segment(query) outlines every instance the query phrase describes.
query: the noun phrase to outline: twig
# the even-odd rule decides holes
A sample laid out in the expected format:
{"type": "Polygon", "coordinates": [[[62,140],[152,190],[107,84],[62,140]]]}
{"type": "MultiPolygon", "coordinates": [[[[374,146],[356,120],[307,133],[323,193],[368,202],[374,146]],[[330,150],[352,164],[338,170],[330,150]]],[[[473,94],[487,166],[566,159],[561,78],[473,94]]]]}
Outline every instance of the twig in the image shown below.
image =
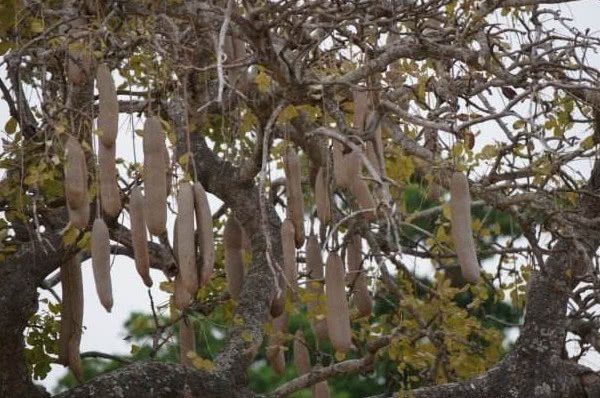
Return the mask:
{"type": "Polygon", "coordinates": [[[125,364],[131,364],[133,361],[118,356],[105,353],[97,351],[88,351],[80,354],[81,358],[99,358],[111,360],[119,362],[125,364]]]}
{"type": "MultiPolygon", "coordinates": [[[[413,220],[418,218],[430,216],[438,213],[443,210],[443,204],[438,206],[432,207],[421,211],[412,213],[407,215],[407,219],[413,220]]],[[[471,207],[477,207],[482,206],[486,204],[486,202],[482,200],[479,200],[471,202],[471,207]]]]}
{"type": "MultiPolygon", "coordinates": [[[[278,274],[273,264],[272,253],[272,245],[267,224],[267,214],[265,201],[267,198],[265,194],[265,181],[267,169],[269,149],[269,140],[273,126],[279,113],[283,110],[286,105],[286,101],[281,101],[272,113],[264,129],[264,135],[262,144],[263,148],[261,170],[259,176],[259,203],[261,214],[261,225],[266,241],[266,257],[269,268],[273,275],[277,298],[281,293],[281,288],[279,285],[277,276],[278,274]]],[[[278,263],[276,265],[278,270],[281,272],[281,268],[278,263]]]]}
{"type": "Polygon", "coordinates": [[[330,366],[318,369],[314,369],[308,373],[294,379],[280,386],[267,396],[269,398],[278,398],[283,397],[291,393],[315,384],[321,381],[326,380],[333,376],[354,374],[368,370],[373,367],[373,354],[370,353],[359,359],[355,359],[343,361],[330,366]]]}
{"type": "Polygon", "coordinates": [[[148,289],[148,295],[150,300],[151,308],[152,313],[155,324],[155,327],[158,329],[160,326],[159,321],[157,316],[153,298],[152,294],[150,289],[148,289]]]}
{"type": "Polygon", "coordinates": [[[223,57],[223,50],[226,34],[231,17],[232,7],[232,0],[228,0],[227,6],[224,18],[223,23],[219,32],[217,47],[217,63],[218,85],[217,102],[222,104],[222,98],[224,86],[223,57]]]}

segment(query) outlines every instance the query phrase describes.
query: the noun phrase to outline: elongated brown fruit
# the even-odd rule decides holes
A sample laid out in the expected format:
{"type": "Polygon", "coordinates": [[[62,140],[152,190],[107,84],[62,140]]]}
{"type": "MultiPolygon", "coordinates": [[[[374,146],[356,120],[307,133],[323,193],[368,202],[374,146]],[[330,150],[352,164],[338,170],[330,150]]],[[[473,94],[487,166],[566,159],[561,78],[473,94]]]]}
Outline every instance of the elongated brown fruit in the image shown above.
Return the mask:
{"type": "Polygon", "coordinates": [[[79,143],[74,137],[69,137],[67,144],[67,168],[65,171],[65,195],[67,199],[67,209],[69,213],[69,222],[76,228],[82,229],[86,228],[90,219],[90,205],[87,194],[88,189],[87,174],[87,165],[84,152],[79,143]]]}
{"type": "Polygon", "coordinates": [[[352,287],[355,281],[360,274],[362,260],[361,249],[361,240],[360,235],[356,234],[351,236],[348,242],[346,252],[346,257],[348,269],[347,282],[348,287],[352,287]]]}
{"type": "Polygon", "coordinates": [[[281,228],[281,233],[283,256],[283,261],[282,268],[283,274],[279,275],[278,280],[279,286],[281,290],[280,294],[274,298],[271,304],[270,311],[271,316],[275,318],[280,316],[283,312],[285,308],[285,301],[288,291],[289,291],[288,282],[295,291],[297,288],[297,274],[296,257],[295,242],[294,238],[295,234],[295,228],[291,219],[287,218],[283,222],[281,228]]]}
{"type": "Polygon", "coordinates": [[[66,286],[65,277],[67,265],[63,265],[61,268],[61,282],[63,291],[62,295],[61,312],[61,317],[60,330],[58,344],[58,360],[57,362],[67,367],[69,363],[69,340],[73,330],[73,319],[70,298],[66,291],[67,287],[66,286]]]}
{"type": "Polygon", "coordinates": [[[195,334],[193,326],[190,320],[183,318],[179,325],[179,337],[180,359],[180,363],[184,366],[193,367],[193,361],[188,357],[188,353],[192,352],[195,353],[196,351],[196,347],[195,334]]]}
{"type": "Polygon", "coordinates": [[[110,272],[110,241],[108,228],[105,223],[101,218],[97,218],[94,222],[92,230],[91,250],[94,279],[98,296],[103,307],[110,313],[113,305],[112,286],[110,272]]]}
{"type": "Polygon", "coordinates": [[[212,275],[214,267],[215,256],[213,228],[213,222],[207,196],[205,190],[200,182],[195,182],[193,187],[194,197],[194,202],[197,225],[199,236],[200,251],[202,258],[202,266],[200,276],[200,286],[205,285],[210,279],[212,275]]]}
{"type": "Polygon", "coordinates": [[[365,122],[367,117],[369,102],[368,95],[368,91],[364,90],[354,89],[352,91],[353,96],[354,108],[353,122],[354,128],[363,131],[365,126],[365,122]]]}
{"type": "Polygon", "coordinates": [[[243,227],[242,228],[242,249],[245,251],[250,251],[252,245],[250,237],[248,235],[243,227]]]}
{"type": "Polygon", "coordinates": [[[302,195],[300,165],[298,156],[293,146],[289,145],[285,157],[285,163],[286,185],[288,200],[288,217],[292,219],[295,229],[295,240],[296,248],[300,248],[304,243],[305,238],[304,225],[303,194],[302,195]]]}
{"type": "Polygon", "coordinates": [[[102,207],[106,214],[112,217],[117,217],[121,207],[120,193],[117,181],[117,174],[115,160],[115,154],[116,146],[108,147],[101,143],[100,144],[98,150],[98,158],[100,173],[100,190],[102,207]]]}
{"type": "MultiPolygon", "coordinates": [[[[233,38],[230,34],[225,37],[224,43],[223,50],[226,56],[225,60],[227,64],[232,63],[235,59],[235,50],[233,44],[233,38]]],[[[229,75],[232,75],[231,71],[228,71],[229,75]]]]}
{"type": "Polygon", "coordinates": [[[348,287],[352,287],[361,274],[362,263],[361,244],[361,240],[360,235],[356,234],[350,237],[347,247],[346,254],[346,259],[348,268],[347,283],[348,287]]]}
{"type": "Polygon", "coordinates": [[[153,283],[149,272],[150,264],[147,239],[148,240],[146,228],[144,205],[144,198],[140,186],[135,185],[132,189],[130,199],[129,207],[132,239],[136,268],[138,273],[147,287],[151,287],[153,283]]]}
{"type": "Polygon", "coordinates": [[[242,233],[240,224],[234,217],[233,215],[230,215],[225,225],[224,234],[225,269],[227,281],[228,290],[234,300],[238,300],[243,286],[244,270],[242,251],[242,233]]]}
{"type": "Polygon", "coordinates": [[[367,281],[365,275],[361,274],[356,280],[353,287],[353,296],[352,301],[358,310],[358,317],[362,317],[369,316],[372,312],[373,306],[373,302],[368,289],[367,281]]]}
{"type": "Polygon", "coordinates": [[[337,351],[344,352],[350,348],[351,344],[351,335],[349,311],[345,293],[344,270],[344,266],[342,260],[338,254],[334,252],[330,252],[328,256],[326,267],[326,295],[327,317],[327,327],[330,340],[333,348],[337,351]]]}
{"type": "Polygon", "coordinates": [[[312,388],[312,398],[329,398],[330,396],[329,388],[327,382],[328,381],[322,381],[320,382],[315,384],[312,388]]]}
{"type": "Polygon", "coordinates": [[[343,171],[343,156],[344,156],[342,152],[343,144],[337,141],[334,141],[332,147],[333,161],[334,181],[336,186],[343,188],[349,185],[344,179],[346,175],[343,171]]]}
{"type": "Polygon", "coordinates": [[[266,356],[272,368],[278,375],[282,375],[285,370],[285,359],[284,352],[282,347],[285,342],[284,335],[287,331],[288,320],[288,316],[287,312],[283,312],[280,316],[272,319],[272,331],[266,351],[266,356]]]}
{"type": "Polygon", "coordinates": [[[88,204],[87,191],[87,169],[84,152],[78,140],[73,137],[69,137],[66,144],[66,157],[67,163],[65,171],[65,194],[67,202],[71,210],[77,210],[88,204]]]}
{"type": "Polygon", "coordinates": [[[79,340],[70,339],[69,344],[69,367],[76,379],[80,384],[84,383],[83,371],[82,366],[80,352],[80,344],[79,340]]]}
{"type": "Polygon", "coordinates": [[[362,259],[361,250],[361,240],[360,235],[353,235],[350,240],[347,249],[347,263],[349,272],[348,285],[352,290],[353,300],[353,304],[358,308],[358,316],[361,317],[369,316],[371,314],[373,306],[372,300],[369,292],[366,278],[361,266],[362,259]]]}
{"type": "MultiPolygon", "coordinates": [[[[237,74],[233,76],[232,75],[234,82],[237,82],[236,86],[240,87],[242,89],[247,86],[248,80],[247,66],[243,66],[234,72],[237,74]]],[[[246,50],[244,41],[234,37],[233,41],[233,45],[235,53],[235,57],[236,61],[246,58],[246,50]]]]}
{"type": "Polygon", "coordinates": [[[302,330],[299,329],[296,333],[293,346],[293,350],[294,362],[298,375],[302,375],[308,373],[311,367],[310,358],[309,352],[307,346],[302,330]]]}
{"type": "Polygon", "coordinates": [[[344,181],[347,181],[348,186],[352,186],[355,182],[360,177],[361,163],[361,150],[351,150],[348,154],[344,154],[342,160],[342,172],[345,174],[344,181]]]}
{"type": "MultiPolygon", "coordinates": [[[[311,316],[317,316],[322,315],[320,310],[322,300],[324,302],[324,290],[322,282],[324,277],[323,266],[320,250],[319,242],[315,235],[310,235],[307,240],[306,253],[306,265],[312,281],[308,283],[307,290],[314,298],[307,303],[308,311],[311,316]]],[[[319,319],[311,319],[311,326],[315,335],[320,340],[325,340],[328,336],[327,327],[325,318],[319,319]]]]}
{"type": "MultiPolygon", "coordinates": [[[[283,271],[285,278],[293,290],[296,290],[297,286],[297,276],[296,253],[294,242],[294,238],[295,230],[294,225],[291,219],[286,218],[281,225],[281,234],[283,254],[283,271]]],[[[285,284],[282,288],[287,287],[287,284],[285,284]]]]}
{"type": "Polygon", "coordinates": [[[356,178],[350,188],[351,192],[356,198],[359,206],[361,210],[372,209],[363,213],[367,220],[372,221],[376,218],[376,204],[374,199],[369,189],[368,185],[365,181],[360,178],[356,178]]]}
{"type": "Polygon", "coordinates": [[[173,256],[177,264],[179,263],[178,254],[178,240],[179,242],[178,235],[178,217],[177,215],[174,222],[173,231],[173,245],[172,250],[173,256]]]}
{"type": "Polygon", "coordinates": [[[325,167],[320,167],[317,173],[315,184],[315,199],[316,203],[317,215],[321,224],[328,224],[331,220],[331,206],[329,194],[329,185],[327,173],[325,167]]]}
{"type": "Polygon", "coordinates": [[[271,303],[270,310],[270,314],[272,318],[276,318],[282,315],[285,309],[286,290],[286,284],[284,279],[283,274],[278,274],[278,284],[280,289],[279,294],[274,297],[271,303]]]}
{"type": "MultiPolygon", "coordinates": [[[[373,140],[368,142],[367,149],[367,153],[368,157],[371,162],[376,168],[382,177],[386,175],[385,164],[384,151],[381,128],[376,128],[374,135],[373,140]]],[[[375,117],[372,112],[369,116],[369,118],[375,117]]]]}
{"type": "Polygon", "coordinates": [[[96,81],[99,97],[98,129],[101,131],[100,136],[101,143],[107,147],[112,147],[115,143],[118,131],[118,124],[119,108],[116,87],[110,70],[106,63],[102,63],[98,65],[96,73],[96,81]]]}
{"type": "Polygon", "coordinates": [[[174,283],[175,304],[178,310],[182,311],[189,306],[192,301],[194,296],[189,293],[185,287],[181,279],[181,275],[176,275],[174,283]]]}
{"type": "Polygon", "coordinates": [[[194,226],[194,196],[192,187],[189,182],[184,182],[180,184],[178,195],[178,222],[177,226],[178,230],[178,259],[179,271],[183,283],[186,289],[191,295],[195,295],[198,288],[198,275],[196,263],[195,233],[194,226]]]}
{"type": "MultiPolygon", "coordinates": [[[[175,304],[178,309],[182,311],[192,302],[194,296],[189,293],[185,287],[181,279],[180,273],[178,272],[175,278],[174,283],[174,294],[175,304]]],[[[174,223],[173,234],[173,252],[175,260],[178,264],[178,224],[179,222],[177,216],[174,223]]]]}
{"type": "Polygon", "coordinates": [[[82,366],[81,362],[80,349],[80,342],[72,338],[69,342],[69,367],[76,379],[80,383],[84,382],[82,366]]]}
{"type": "Polygon", "coordinates": [[[82,149],[78,141],[74,138],[70,136],[67,146],[67,151],[72,153],[75,157],[69,163],[76,167],[75,175],[76,185],[69,181],[69,173],[74,172],[67,170],[65,179],[67,202],[67,206],[70,223],[76,228],[82,229],[86,228],[89,222],[89,202],[87,194],[88,190],[87,167],[87,163],[82,149]],[[69,199],[69,186],[78,186],[77,190],[78,192],[73,199],[77,208],[73,208],[69,199]]]}
{"type": "Polygon", "coordinates": [[[83,206],[76,210],[71,209],[67,202],[67,207],[68,211],[70,224],[76,228],[83,229],[87,228],[89,221],[89,215],[90,217],[89,208],[89,204],[83,206]]]}
{"type": "Polygon", "coordinates": [[[334,175],[335,184],[341,188],[350,188],[354,182],[358,177],[361,166],[361,159],[359,151],[351,151],[347,153],[343,153],[344,147],[342,143],[336,141],[333,145],[334,175]]]}
{"type": "MultiPolygon", "coordinates": [[[[83,288],[81,267],[79,262],[75,256],[61,267],[62,302],[60,332],[58,346],[59,346],[58,359],[59,363],[77,368],[77,361],[71,360],[79,356],[79,347],[81,339],[84,301],[83,300],[83,288]]],[[[73,369],[74,375],[78,370],[81,375],[80,369],[73,369]]]]}
{"type": "Polygon", "coordinates": [[[158,235],[165,231],[167,214],[166,209],[167,179],[167,166],[165,163],[165,138],[162,131],[158,117],[151,117],[146,120],[144,127],[143,149],[144,151],[144,173],[146,208],[146,220],[148,229],[153,235],[158,235]]]}
{"type": "MultiPolygon", "coordinates": [[[[225,44],[224,49],[227,56],[227,64],[231,64],[246,57],[245,48],[245,43],[241,40],[228,35],[225,39],[225,44]]],[[[243,66],[242,67],[232,68],[228,68],[229,79],[231,84],[241,88],[245,87],[247,83],[247,67],[243,66]]]]}
{"type": "MultiPolygon", "coordinates": [[[[87,51],[84,50],[85,46],[83,42],[79,41],[77,48],[72,48],[68,50],[68,58],[67,73],[70,83],[81,86],[87,84],[92,74],[92,70],[95,58],[87,51]]],[[[71,26],[77,28],[87,24],[86,18],[77,18],[69,22],[71,26]]]]}
{"type": "Polygon", "coordinates": [[[475,283],[480,275],[480,270],[471,229],[471,201],[468,181],[465,175],[460,172],[454,172],[451,179],[450,190],[451,197],[450,202],[451,234],[454,242],[459,263],[461,267],[462,275],[467,281],[475,283]]]}
{"type": "Polygon", "coordinates": [[[308,271],[310,274],[310,279],[317,280],[322,280],[324,276],[322,258],[320,252],[320,246],[317,237],[312,233],[307,240],[306,255],[306,262],[308,271]]]}
{"type": "Polygon", "coordinates": [[[166,145],[164,147],[164,155],[167,172],[166,195],[169,196],[171,192],[173,178],[174,176],[173,171],[171,167],[171,164],[169,152],[166,145]]]}

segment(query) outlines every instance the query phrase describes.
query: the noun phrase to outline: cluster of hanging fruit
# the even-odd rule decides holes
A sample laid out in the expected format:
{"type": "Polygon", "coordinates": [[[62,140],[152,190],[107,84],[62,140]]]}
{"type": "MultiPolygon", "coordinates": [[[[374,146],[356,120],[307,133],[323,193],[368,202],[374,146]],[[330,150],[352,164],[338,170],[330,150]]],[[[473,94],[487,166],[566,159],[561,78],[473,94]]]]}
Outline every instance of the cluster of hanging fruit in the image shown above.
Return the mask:
{"type": "MultiPolygon", "coordinates": [[[[286,310],[285,300],[294,300],[298,295],[298,277],[297,250],[305,247],[305,274],[309,276],[305,282],[308,300],[307,305],[312,328],[317,340],[329,339],[334,349],[339,352],[346,352],[352,345],[351,322],[349,306],[346,293],[346,286],[351,290],[351,298],[358,310],[357,317],[365,317],[371,314],[373,304],[368,288],[367,279],[362,266],[361,239],[359,235],[353,235],[346,245],[346,260],[349,272],[345,271],[344,261],[338,252],[332,251],[327,254],[326,265],[323,264],[321,244],[315,234],[305,237],[304,220],[304,205],[298,154],[292,146],[288,146],[285,153],[284,164],[287,198],[287,215],[281,226],[281,236],[283,259],[279,281],[281,292],[273,301],[271,307],[271,332],[266,354],[268,361],[276,373],[283,374],[286,365],[284,352],[289,314],[286,310]]],[[[365,183],[365,190],[358,190],[367,194],[368,198],[366,202],[357,201],[359,206],[370,210],[364,214],[369,221],[375,217],[375,204],[367,185],[360,177],[360,158],[353,154],[343,155],[340,148],[340,156],[337,160],[345,165],[339,167],[342,184],[335,178],[336,186],[349,189],[365,183]]],[[[318,169],[315,181],[314,192],[318,218],[323,225],[329,225],[332,220],[330,190],[330,183],[326,166],[318,169]]],[[[299,374],[308,372],[311,367],[306,343],[301,335],[296,335],[294,345],[294,360],[299,374]]],[[[313,396],[319,397],[329,396],[327,383],[323,382],[313,387],[313,396]]],[[[336,169],[334,156],[334,174],[336,169]]]]}
{"type": "MultiPolygon", "coordinates": [[[[306,240],[305,252],[306,290],[310,299],[307,304],[308,313],[312,329],[317,341],[329,339],[334,350],[344,352],[352,347],[351,320],[369,316],[374,308],[365,269],[365,257],[362,252],[362,239],[359,233],[344,237],[345,245],[345,267],[343,257],[336,251],[328,251],[325,267],[321,253],[326,242],[321,242],[313,233],[306,240]],[[350,303],[356,308],[356,316],[350,317],[350,303]]],[[[275,373],[282,374],[285,370],[285,349],[288,315],[285,304],[286,297],[292,301],[297,291],[298,265],[296,261],[296,250],[303,248],[305,239],[303,197],[298,154],[290,144],[284,154],[284,167],[286,179],[287,215],[281,226],[283,261],[279,284],[282,288],[282,294],[275,298],[271,306],[271,334],[266,356],[275,373]]],[[[331,191],[332,186],[353,196],[366,221],[373,221],[377,218],[376,201],[366,181],[361,177],[362,155],[360,148],[344,152],[344,146],[335,140],[332,145],[333,163],[333,178],[329,178],[328,166],[319,167],[314,180],[314,192],[317,216],[321,225],[331,225],[333,219],[331,191]]],[[[476,282],[480,272],[471,230],[471,204],[468,181],[463,173],[455,171],[450,181],[452,234],[463,276],[470,282],[476,282]]],[[[381,131],[377,128],[374,140],[367,145],[367,157],[380,175],[385,176],[381,131]]],[[[310,358],[307,345],[302,336],[295,335],[293,353],[298,373],[308,372],[310,368],[310,358]]],[[[357,91],[354,95],[355,110],[354,126],[364,126],[367,119],[364,92],[357,91]]],[[[313,389],[313,396],[328,396],[327,383],[313,389]]],[[[378,201],[384,197],[376,188],[375,193],[378,201]]]]}
{"type": "MultiPolygon", "coordinates": [[[[143,148],[144,152],[144,193],[139,185],[133,186],[129,199],[129,210],[131,226],[131,240],[134,253],[136,268],[144,284],[150,288],[153,283],[149,273],[150,265],[147,230],[156,236],[166,232],[169,158],[164,134],[158,117],[148,117],[144,126],[143,148]]],[[[183,309],[189,305],[199,287],[207,283],[213,272],[215,254],[212,218],[205,190],[200,183],[181,182],[178,194],[178,213],[174,241],[174,252],[178,265],[178,273],[175,279],[177,307],[183,309]],[[196,247],[194,221],[198,230],[199,251],[196,247]],[[202,267],[197,266],[197,250],[202,260],[202,267]]],[[[99,202],[106,217],[115,218],[121,210],[121,203],[115,159],[119,112],[116,88],[109,67],[101,63],[96,70],[96,83],[99,95],[99,111],[97,122],[99,137],[97,146],[99,202]]],[[[78,380],[82,380],[81,365],[79,351],[83,314],[83,297],[80,264],[75,256],[70,262],[61,267],[63,297],[59,362],[69,366],[78,380]]],[[[75,228],[84,229],[88,226],[90,214],[90,201],[88,195],[88,176],[85,152],[77,138],[69,137],[66,143],[65,193],[70,225],[75,228]]],[[[101,303],[108,312],[112,310],[113,300],[110,267],[110,238],[108,226],[102,217],[98,216],[93,222],[91,238],[91,252],[93,272],[97,294],[101,303]]],[[[181,322],[180,333],[184,336],[190,336],[189,323],[181,322]]]]}
{"type": "MultiPolygon", "coordinates": [[[[349,296],[357,310],[357,317],[370,316],[373,306],[365,270],[361,235],[355,234],[344,238],[346,270],[342,256],[336,251],[328,251],[325,266],[321,251],[326,245],[313,234],[306,236],[304,225],[304,208],[300,162],[295,148],[289,144],[284,153],[284,167],[286,179],[287,214],[281,225],[282,264],[277,264],[279,292],[271,303],[272,328],[267,353],[268,362],[277,373],[282,374],[286,366],[284,352],[289,315],[285,303],[298,297],[298,277],[297,250],[304,248],[308,315],[317,340],[329,339],[336,352],[344,352],[352,347],[352,335],[349,296]]],[[[175,281],[175,306],[182,311],[192,302],[197,290],[209,281],[213,272],[215,256],[212,218],[205,190],[200,183],[184,181],[179,184],[173,245],[178,271],[175,281]]],[[[157,117],[147,117],[144,127],[143,145],[144,157],[144,193],[139,185],[133,186],[129,199],[132,241],[137,271],[146,287],[152,286],[147,230],[154,235],[166,233],[169,155],[160,121],[157,117]]],[[[366,181],[361,176],[363,154],[358,146],[348,152],[342,143],[334,141],[332,148],[332,168],[327,161],[317,169],[313,187],[318,218],[321,225],[331,225],[333,218],[332,186],[351,195],[366,221],[374,221],[377,216],[377,203],[366,181]]],[[[99,96],[97,164],[101,208],[106,216],[113,218],[120,214],[121,204],[115,161],[115,151],[119,114],[117,94],[109,67],[105,63],[97,67],[96,80],[99,96]]],[[[63,299],[61,330],[59,344],[59,362],[69,366],[81,381],[81,364],[79,353],[83,312],[83,297],[80,265],[75,258],[62,267],[63,299]]],[[[463,173],[455,172],[450,182],[452,235],[463,274],[468,281],[477,281],[479,270],[471,229],[469,184],[463,173]]],[[[70,224],[84,230],[89,222],[90,209],[86,156],[78,140],[71,136],[66,143],[65,192],[70,224]]],[[[101,303],[109,313],[113,305],[110,265],[110,235],[104,219],[98,215],[92,226],[91,253],[96,290],[101,303]]],[[[239,299],[244,279],[243,252],[249,245],[241,224],[231,214],[224,227],[225,270],[228,290],[234,301],[239,299]]],[[[191,320],[183,318],[179,326],[180,355],[182,364],[192,366],[188,353],[195,350],[195,335],[191,320]]],[[[381,131],[377,129],[372,140],[366,146],[366,156],[380,176],[385,176],[381,131]]],[[[312,369],[307,345],[300,330],[294,341],[294,358],[299,375],[312,369]]],[[[364,129],[369,118],[366,91],[354,91],[354,125],[364,129]]],[[[329,396],[327,382],[321,382],[313,387],[313,397],[329,396]]],[[[386,195],[376,186],[375,193],[378,200],[386,195]]]]}

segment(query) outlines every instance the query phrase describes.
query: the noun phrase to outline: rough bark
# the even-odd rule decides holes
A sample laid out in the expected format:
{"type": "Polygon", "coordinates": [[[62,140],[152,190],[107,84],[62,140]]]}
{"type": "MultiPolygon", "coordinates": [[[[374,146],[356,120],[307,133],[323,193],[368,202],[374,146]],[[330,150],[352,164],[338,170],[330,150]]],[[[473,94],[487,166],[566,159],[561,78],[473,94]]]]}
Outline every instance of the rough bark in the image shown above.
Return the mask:
{"type": "Polygon", "coordinates": [[[56,395],[57,398],[87,398],[93,396],[111,398],[143,397],[154,398],[173,398],[177,397],[186,398],[192,397],[215,398],[229,397],[236,398],[252,398],[256,396],[243,385],[235,385],[222,373],[208,373],[188,368],[175,364],[149,361],[135,363],[117,371],[97,377],[91,382],[56,395]]]}
{"type": "Polygon", "coordinates": [[[16,396],[33,397],[44,396],[43,392],[34,386],[26,366],[23,334],[29,318],[36,313],[38,306],[37,288],[47,274],[61,265],[68,259],[69,252],[62,247],[62,237],[58,235],[44,237],[43,243],[35,240],[21,246],[19,250],[0,264],[0,397],[12,397],[16,396]]]}

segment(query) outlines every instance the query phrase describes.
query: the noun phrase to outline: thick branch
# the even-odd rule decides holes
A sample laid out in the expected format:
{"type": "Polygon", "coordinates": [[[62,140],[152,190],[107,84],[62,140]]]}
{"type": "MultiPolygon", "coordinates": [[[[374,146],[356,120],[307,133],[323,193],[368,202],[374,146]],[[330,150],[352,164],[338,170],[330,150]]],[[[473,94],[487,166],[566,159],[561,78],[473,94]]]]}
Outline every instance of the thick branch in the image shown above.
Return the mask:
{"type": "Polygon", "coordinates": [[[231,382],[217,373],[207,373],[170,363],[154,362],[138,362],[113,372],[97,377],[92,381],[57,395],[56,398],[84,398],[93,397],[113,398],[136,397],[156,398],[193,397],[201,393],[202,398],[220,398],[224,397],[241,398],[251,398],[256,396],[247,389],[233,386],[231,382]]]}

